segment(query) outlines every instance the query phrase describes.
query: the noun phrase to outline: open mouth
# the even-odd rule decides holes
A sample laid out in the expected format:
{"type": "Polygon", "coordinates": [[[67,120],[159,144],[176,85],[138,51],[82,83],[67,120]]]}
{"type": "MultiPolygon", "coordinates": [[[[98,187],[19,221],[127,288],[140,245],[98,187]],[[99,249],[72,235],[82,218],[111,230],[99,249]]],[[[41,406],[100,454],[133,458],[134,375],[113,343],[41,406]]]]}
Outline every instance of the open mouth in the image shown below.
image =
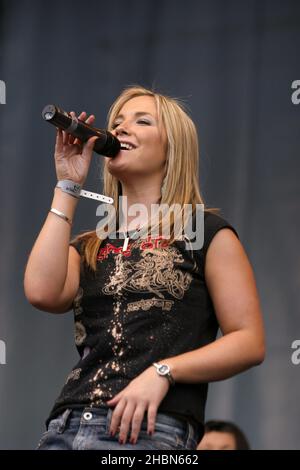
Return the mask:
{"type": "Polygon", "coordinates": [[[134,145],[127,143],[122,142],[121,145],[121,150],[124,150],[128,151],[132,150],[136,148],[134,145]]]}

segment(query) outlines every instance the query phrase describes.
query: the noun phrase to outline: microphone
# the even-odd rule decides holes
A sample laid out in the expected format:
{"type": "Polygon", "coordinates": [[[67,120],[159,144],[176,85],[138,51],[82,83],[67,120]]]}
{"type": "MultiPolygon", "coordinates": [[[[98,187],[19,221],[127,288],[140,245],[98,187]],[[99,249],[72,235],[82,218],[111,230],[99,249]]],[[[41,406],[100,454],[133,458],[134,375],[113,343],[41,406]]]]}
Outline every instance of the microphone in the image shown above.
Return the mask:
{"type": "Polygon", "coordinates": [[[119,152],[121,147],[120,142],[113,134],[106,130],[99,129],[91,126],[80,120],[76,117],[73,117],[68,113],[57,106],[51,104],[45,106],[42,112],[42,116],[44,120],[63,130],[85,143],[91,136],[98,136],[98,139],[95,141],[93,149],[96,153],[110,157],[115,157],[119,152]]]}

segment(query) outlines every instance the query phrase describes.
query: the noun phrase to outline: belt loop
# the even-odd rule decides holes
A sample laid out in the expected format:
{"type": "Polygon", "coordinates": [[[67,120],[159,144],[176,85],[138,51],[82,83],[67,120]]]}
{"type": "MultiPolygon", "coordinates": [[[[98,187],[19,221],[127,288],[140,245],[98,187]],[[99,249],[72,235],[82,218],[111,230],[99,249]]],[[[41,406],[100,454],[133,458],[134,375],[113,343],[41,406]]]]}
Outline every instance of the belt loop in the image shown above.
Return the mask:
{"type": "Polygon", "coordinates": [[[200,433],[191,422],[188,422],[188,436],[187,443],[186,443],[188,448],[194,448],[194,444],[196,443],[196,447],[199,441],[199,437],[200,433]]]}
{"type": "Polygon", "coordinates": [[[71,413],[72,409],[66,409],[63,413],[60,418],[59,426],[58,427],[57,432],[61,434],[62,433],[63,433],[66,427],[67,421],[71,413]]]}
{"type": "Polygon", "coordinates": [[[106,422],[106,434],[109,434],[109,432],[111,421],[113,410],[110,408],[109,408],[107,413],[106,422]]]}

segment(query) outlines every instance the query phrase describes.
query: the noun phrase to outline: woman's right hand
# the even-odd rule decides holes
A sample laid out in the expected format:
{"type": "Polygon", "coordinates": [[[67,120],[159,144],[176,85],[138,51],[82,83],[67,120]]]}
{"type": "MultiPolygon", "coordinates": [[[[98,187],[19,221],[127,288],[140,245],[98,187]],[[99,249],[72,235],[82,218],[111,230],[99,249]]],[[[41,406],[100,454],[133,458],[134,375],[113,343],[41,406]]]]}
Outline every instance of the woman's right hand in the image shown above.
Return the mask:
{"type": "MultiPolygon", "coordinates": [[[[87,176],[93,151],[94,144],[98,137],[94,136],[84,143],[78,139],[60,129],[57,129],[56,143],[55,148],[55,163],[57,178],[57,180],[71,180],[83,186],[87,176]]],[[[88,124],[92,124],[95,119],[95,115],[90,115],[86,120],[86,113],[82,112],[78,117],[78,119],[83,120],[88,124]]],[[[75,116],[75,112],[71,112],[71,116],[75,116]]]]}

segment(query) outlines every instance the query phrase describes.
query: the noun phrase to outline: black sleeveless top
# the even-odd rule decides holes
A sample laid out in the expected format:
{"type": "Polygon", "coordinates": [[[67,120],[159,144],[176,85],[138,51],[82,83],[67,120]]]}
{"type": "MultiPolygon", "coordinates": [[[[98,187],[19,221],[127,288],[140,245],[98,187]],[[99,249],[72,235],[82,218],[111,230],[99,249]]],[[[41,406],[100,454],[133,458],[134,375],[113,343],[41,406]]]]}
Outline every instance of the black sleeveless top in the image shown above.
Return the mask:
{"type": "MultiPolygon", "coordinates": [[[[171,245],[160,237],[154,238],[130,240],[126,252],[122,251],[124,239],[108,239],[102,242],[97,259],[97,269],[95,274],[81,262],[80,287],[73,303],[75,326],[75,340],[80,359],[68,376],[65,384],[47,420],[46,424],[66,408],[92,407],[107,406],[106,402],[128,385],[130,381],[155,362],[197,349],[215,340],[218,327],[213,305],[206,284],[204,274],[205,258],[208,247],[215,234],[222,228],[230,228],[239,237],[234,228],[220,216],[205,211],[204,216],[204,243],[201,249],[191,251],[186,249],[185,241],[177,240],[171,245]]],[[[204,383],[195,384],[177,383],[168,392],[159,407],[158,412],[170,413],[180,418],[192,421],[203,429],[204,413],[208,384],[204,383]]],[[[81,253],[83,241],[71,244],[81,253]]]]}

